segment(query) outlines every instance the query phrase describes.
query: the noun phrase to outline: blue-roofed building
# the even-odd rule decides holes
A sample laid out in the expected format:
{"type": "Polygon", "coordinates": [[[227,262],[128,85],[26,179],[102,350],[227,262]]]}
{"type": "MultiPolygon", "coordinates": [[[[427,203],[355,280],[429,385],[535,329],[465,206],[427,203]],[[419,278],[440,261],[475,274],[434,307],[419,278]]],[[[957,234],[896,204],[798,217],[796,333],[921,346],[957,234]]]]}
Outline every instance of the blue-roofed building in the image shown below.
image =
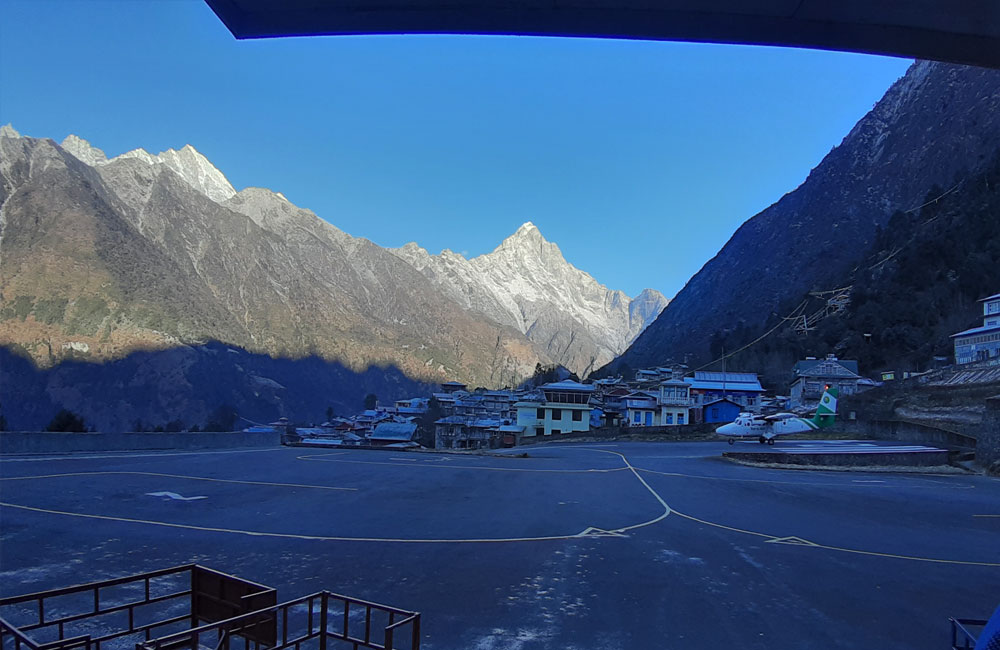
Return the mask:
{"type": "Polygon", "coordinates": [[[721,399],[726,399],[740,406],[744,410],[757,412],[760,408],[761,396],[764,392],[756,373],[732,372],[696,371],[693,377],[685,377],[684,381],[690,386],[691,405],[699,408],[711,402],[721,399]]]}
{"type": "Polygon", "coordinates": [[[954,346],[955,363],[960,364],[965,364],[977,362],[988,362],[1000,364],[1000,293],[995,295],[982,299],[984,320],[982,326],[963,331],[952,335],[954,346]]]}

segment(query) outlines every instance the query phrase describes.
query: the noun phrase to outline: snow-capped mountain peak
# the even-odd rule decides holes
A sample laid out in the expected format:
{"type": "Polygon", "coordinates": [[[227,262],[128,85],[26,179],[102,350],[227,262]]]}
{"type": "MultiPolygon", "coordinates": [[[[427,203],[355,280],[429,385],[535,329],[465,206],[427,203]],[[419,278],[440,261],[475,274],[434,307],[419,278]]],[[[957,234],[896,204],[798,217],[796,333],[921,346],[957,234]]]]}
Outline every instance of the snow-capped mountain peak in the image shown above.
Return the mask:
{"type": "Polygon", "coordinates": [[[223,174],[215,167],[199,152],[192,145],[187,144],[179,151],[172,149],[160,153],[156,158],[177,173],[191,185],[214,201],[219,202],[225,201],[235,195],[236,191],[223,174]]]}
{"type": "Polygon", "coordinates": [[[13,127],[11,123],[5,124],[7,125],[0,126],[0,137],[11,138],[20,138],[20,133],[13,127]]]}
{"type": "Polygon", "coordinates": [[[105,165],[119,160],[134,159],[139,160],[151,166],[164,165],[180,176],[186,183],[215,202],[221,203],[233,197],[237,192],[223,174],[208,159],[189,144],[179,150],[169,149],[154,156],[141,147],[121,154],[109,160],[102,150],[91,145],[87,140],[71,134],[61,143],[61,147],[86,164],[93,166],[105,165]]]}
{"type": "Polygon", "coordinates": [[[531,221],[523,224],[490,253],[469,259],[447,250],[435,256],[413,243],[393,251],[467,308],[482,312],[497,322],[515,327],[546,349],[553,358],[572,370],[583,373],[600,366],[624,351],[634,338],[661,312],[668,302],[658,291],[646,289],[634,301],[622,292],[610,290],[565,260],[558,246],[547,240],[531,221]]]}
{"type": "Polygon", "coordinates": [[[83,162],[92,166],[107,163],[107,158],[103,150],[93,146],[87,141],[73,134],[69,134],[61,143],[61,147],[83,162]]]}

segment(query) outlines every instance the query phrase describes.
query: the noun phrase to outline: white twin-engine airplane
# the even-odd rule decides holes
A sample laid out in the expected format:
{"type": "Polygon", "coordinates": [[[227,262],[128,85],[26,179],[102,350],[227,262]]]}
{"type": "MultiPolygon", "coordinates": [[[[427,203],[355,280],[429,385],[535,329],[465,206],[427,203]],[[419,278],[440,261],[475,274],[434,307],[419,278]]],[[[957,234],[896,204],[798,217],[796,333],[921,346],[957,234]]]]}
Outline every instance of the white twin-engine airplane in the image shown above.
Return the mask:
{"type": "Polygon", "coordinates": [[[715,433],[729,438],[729,444],[734,444],[734,438],[757,438],[760,443],[774,444],[774,439],[778,436],[819,430],[833,424],[837,407],[837,389],[826,386],[816,412],[812,419],[800,418],[791,413],[781,413],[765,416],[744,412],[740,414],[734,422],[719,427],[715,433]]]}

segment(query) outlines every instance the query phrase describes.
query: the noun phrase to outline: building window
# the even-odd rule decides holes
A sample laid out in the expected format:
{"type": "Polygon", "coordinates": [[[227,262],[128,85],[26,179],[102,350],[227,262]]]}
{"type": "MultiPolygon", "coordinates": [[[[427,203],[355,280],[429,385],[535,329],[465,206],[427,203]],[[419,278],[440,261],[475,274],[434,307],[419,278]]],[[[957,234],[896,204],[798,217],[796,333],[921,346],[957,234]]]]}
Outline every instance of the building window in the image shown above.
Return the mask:
{"type": "Polygon", "coordinates": [[[578,422],[582,421],[582,411],[576,410],[575,409],[572,413],[572,420],[576,422],[578,422]]]}
{"type": "Polygon", "coordinates": [[[536,426],[535,431],[536,436],[543,436],[544,434],[544,428],[542,427],[537,427],[536,426]]]}
{"type": "Polygon", "coordinates": [[[665,424],[668,425],[672,425],[673,423],[673,414],[671,413],[667,413],[666,415],[665,424]]]}
{"type": "Polygon", "coordinates": [[[536,411],[536,419],[544,419],[545,415],[545,411],[544,408],[537,408],[536,411]]]}
{"type": "Polygon", "coordinates": [[[641,413],[637,412],[634,412],[633,417],[633,422],[637,424],[641,422],[641,413]]]}
{"type": "Polygon", "coordinates": [[[552,413],[551,418],[553,420],[561,420],[561,409],[552,409],[552,413]]]}
{"type": "Polygon", "coordinates": [[[678,415],[677,413],[677,425],[681,425],[685,424],[685,416],[683,413],[679,413],[678,415]]]}

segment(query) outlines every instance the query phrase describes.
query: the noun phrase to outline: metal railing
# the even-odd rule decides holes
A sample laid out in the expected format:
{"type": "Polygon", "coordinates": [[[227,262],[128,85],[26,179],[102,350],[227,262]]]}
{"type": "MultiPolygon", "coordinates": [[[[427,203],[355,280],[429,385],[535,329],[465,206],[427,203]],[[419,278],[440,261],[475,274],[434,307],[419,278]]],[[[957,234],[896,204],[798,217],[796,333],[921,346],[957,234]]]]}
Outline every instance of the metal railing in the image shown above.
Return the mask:
{"type": "Polygon", "coordinates": [[[968,627],[983,628],[988,621],[976,619],[966,619],[950,618],[951,630],[951,648],[954,650],[974,650],[977,642],[977,636],[979,629],[975,635],[968,627]]]}
{"type": "Polygon", "coordinates": [[[330,640],[347,642],[354,650],[361,648],[376,650],[418,650],[420,643],[420,614],[329,592],[322,591],[290,601],[138,644],[135,650],[198,650],[204,648],[219,650],[306,650],[312,648],[328,650],[330,640]],[[260,643],[260,627],[276,625],[277,633],[274,644],[260,643]]]}
{"type": "Polygon", "coordinates": [[[197,565],[189,564],[136,575],[0,599],[0,614],[8,608],[18,606],[38,612],[34,621],[26,624],[16,625],[10,620],[0,617],[0,650],[10,650],[8,643],[16,650],[22,650],[22,646],[36,650],[67,650],[84,646],[87,650],[100,650],[102,642],[134,634],[142,634],[149,639],[153,629],[190,620],[191,614],[187,613],[148,623],[136,624],[136,608],[190,596],[193,592],[190,587],[153,596],[153,580],[192,572],[197,565]],[[95,617],[124,612],[128,620],[126,627],[95,637],[88,634],[66,637],[66,626],[95,617]],[[46,603],[53,599],[72,595],[83,596],[92,607],[72,614],[54,615],[46,610],[46,603]],[[142,585],[142,595],[140,599],[123,603],[109,604],[102,601],[101,589],[142,585]],[[40,644],[26,633],[47,628],[54,630],[58,639],[40,644]]]}

